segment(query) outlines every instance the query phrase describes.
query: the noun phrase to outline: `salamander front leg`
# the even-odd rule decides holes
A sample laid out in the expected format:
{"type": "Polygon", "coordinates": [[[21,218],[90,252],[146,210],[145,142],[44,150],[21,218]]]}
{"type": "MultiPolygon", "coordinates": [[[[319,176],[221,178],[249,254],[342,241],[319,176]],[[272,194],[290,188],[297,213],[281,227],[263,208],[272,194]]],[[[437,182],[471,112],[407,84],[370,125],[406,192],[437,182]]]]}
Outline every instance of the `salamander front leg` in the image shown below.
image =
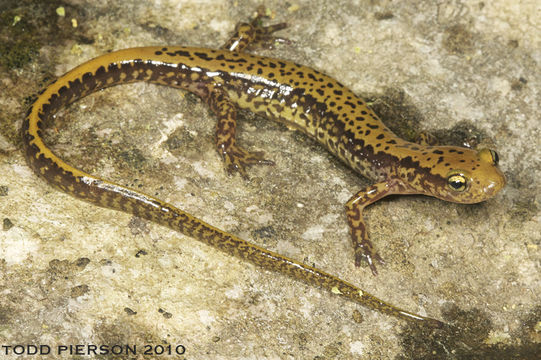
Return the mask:
{"type": "Polygon", "coordinates": [[[384,262],[379,254],[378,254],[369,238],[362,212],[365,207],[377,201],[386,196],[397,192],[397,187],[396,182],[392,181],[380,182],[363,189],[353,196],[350,199],[346,204],[346,213],[351,234],[355,257],[355,266],[360,266],[361,260],[365,259],[368,263],[373,274],[377,276],[377,270],[375,264],[375,260],[384,265],[384,262]]]}
{"type": "Polygon", "coordinates": [[[218,118],[215,141],[217,149],[224,161],[229,174],[237,171],[245,178],[247,178],[246,167],[257,164],[274,165],[273,161],[264,159],[264,152],[249,152],[236,144],[236,122],[237,110],[235,105],[225,93],[218,89],[214,89],[210,93],[207,99],[208,105],[218,118]]]}
{"type": "Polygon", "coordinates": [[[287,39],[272,36],[271,34],[288,26],[286,23],[281,23],[268,26],[262,26],[262,18],[266,17],[262,8],[258,8],[258,15],[249,23],[239,23],[236,28],[235,34],[222,46],[222,49],[226,49],[231,51],[240,52],[244,51],[247,47],[258,43],[263,45],[263,47],[272,47],[272,43],[277,42],[288,42],[287,39]]]}

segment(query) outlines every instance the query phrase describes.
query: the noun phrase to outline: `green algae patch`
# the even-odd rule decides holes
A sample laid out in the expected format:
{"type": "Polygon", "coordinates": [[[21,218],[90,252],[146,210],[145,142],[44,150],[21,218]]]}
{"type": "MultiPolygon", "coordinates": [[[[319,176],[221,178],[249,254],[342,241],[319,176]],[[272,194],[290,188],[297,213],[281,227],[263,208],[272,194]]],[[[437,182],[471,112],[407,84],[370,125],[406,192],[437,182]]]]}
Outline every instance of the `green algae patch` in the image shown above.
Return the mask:
{"type": "Polygon", "coordinates": [[[45,44],[52,45],[61,43],[66,39],[77,38],[78,32],[73,30],[72,18],[80,18],[81,11],[76,7],[65,4],[60,1],[23,0],[0,6],[0,66],[8,70],[21,68],[36,58],[39,54],[40,47],[45,44]],[[64,9],[65,16],[60,16],[57,11],[60,8],[64,9]]]}

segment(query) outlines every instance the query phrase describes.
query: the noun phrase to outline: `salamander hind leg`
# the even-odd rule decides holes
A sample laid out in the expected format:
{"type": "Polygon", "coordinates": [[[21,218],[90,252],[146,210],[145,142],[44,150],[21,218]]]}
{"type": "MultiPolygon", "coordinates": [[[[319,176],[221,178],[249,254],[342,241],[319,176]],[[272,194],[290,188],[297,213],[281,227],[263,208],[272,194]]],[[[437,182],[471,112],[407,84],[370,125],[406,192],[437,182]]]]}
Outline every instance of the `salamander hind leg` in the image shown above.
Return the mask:
{"type": "Polygon", "coordinates": [[[250,152],[236,144],[236,120],[237,110],[235,105],[230,99],[226,93],[218,89],[214,89],[210,93],[207,99],[208,105],[218,118],[215,141],[217,149],[224,161],[227,170],[230,174],[237,171],[245,178],[247,178],[246,167],[257,164],[270,165],[275,164],[270,160],[265,160],[263,152],[250,152]]]}
{"type": "Polygon", "coordinates": [[[390,194],[396,193],[394,182],[390,181],[375,184],[363,189],[349,199],[345,206],[347,218],[353,243],[355,258],[355,265],[358,267],[363,259],[367,261],[373,274],[377,276],[377,270],[375,264],[376,261],[384,265],[384,262],[379,254],[378,254],[369,238],[366,225],[362,213],[365,207],[373,203],[390,194]]]}
{"type": "Polygon", "coordinates": [[[266,48],[272,48],[272,45],[276,42],[288,42],[287,39],[272,36],[271,34],[288,26],[286,23],[281,23],[268,26],[262,26],[262,19],[267,17],[264,13],[264,9],[258,8],[258,15],[249,23],[239,23],[236,28],[235,34],[222,46],[222,49],[226,49],[232,51],[241,52],[251,45],[258,44],[266,48]]]}

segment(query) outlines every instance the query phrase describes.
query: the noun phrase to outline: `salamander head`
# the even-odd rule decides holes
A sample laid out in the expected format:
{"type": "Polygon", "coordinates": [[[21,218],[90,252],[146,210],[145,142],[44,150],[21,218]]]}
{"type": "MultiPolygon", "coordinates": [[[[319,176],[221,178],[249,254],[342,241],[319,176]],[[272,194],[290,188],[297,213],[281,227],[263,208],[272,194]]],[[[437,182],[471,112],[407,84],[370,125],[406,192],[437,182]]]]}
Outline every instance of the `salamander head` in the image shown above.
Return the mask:
{"type": "Polygon", "coordinates": [[[421,168],[430,169],[426,176],[420,175],[420,180],[409,184],[424,193],[448,201],[462,203],[476,203],[487,200],[495,195],[505,186],[506,180],[504,175],[498,167],[498,156],[495,151],[487,149],[476,150],[446,146],[444,147],[434,147],[423,155],[420,160],[421,168]]]}

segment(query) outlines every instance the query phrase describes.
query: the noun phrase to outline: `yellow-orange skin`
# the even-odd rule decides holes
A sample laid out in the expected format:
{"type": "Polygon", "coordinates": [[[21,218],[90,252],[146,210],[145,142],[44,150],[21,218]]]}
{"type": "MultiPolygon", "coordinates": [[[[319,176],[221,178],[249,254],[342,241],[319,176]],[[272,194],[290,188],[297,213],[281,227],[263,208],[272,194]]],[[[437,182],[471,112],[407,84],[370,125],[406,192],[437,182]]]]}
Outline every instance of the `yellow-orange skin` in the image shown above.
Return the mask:
{"type": "Polygon", "coordinates": [[[244,108],[286,124],[315,138],[331,152],[361,174],[375,181],[374,185],[360,191],[345,205],[355,251],[356,265],[365,257],[375,273],[374,260],[381,260],[369,240],[362,215],[363,208],[389,194],[423,194],[458,203],[473,203],[486,200],[495,195],[505,184],[505,178],[497,166],[497,154],[488,150],[478,151],[464,148],[427,146],[407,142],[395,136],[363,101],[335,80],[313,69],[286,61],[250,55],[242,52],[250,42],[264,40],[270,33],[283,27],[281,24],[265,28],[254,23],[241,25],[233,38],[220,50],[174,46],[133,48],[112,52],[88,61],[65,74],[41,92],[29,111],[22,128],[25,150],[29,164],[36,173],[61,190],[98,205],[128,212],[170,227],[229,253],[264,267],[319,286],[381,312],[438,327],[442,326],[441,322],[399,309],[338,278],[312,267],[264,249],[214,227],[168,203],[139,192],[86,173],[64,162],[45,145],[40,133],[56,111],[67,104],[105,87],[137,81],[145,81],[185,89],[202,97],[217,115],[216,145],[228,169],[245,175],[245,166],[271,162],[263,159],[262,153],[251,153],[236,144],[236,107],[244,108]],[[459,192],[447,183],[452,175],[466,182],[459,192]]]}

